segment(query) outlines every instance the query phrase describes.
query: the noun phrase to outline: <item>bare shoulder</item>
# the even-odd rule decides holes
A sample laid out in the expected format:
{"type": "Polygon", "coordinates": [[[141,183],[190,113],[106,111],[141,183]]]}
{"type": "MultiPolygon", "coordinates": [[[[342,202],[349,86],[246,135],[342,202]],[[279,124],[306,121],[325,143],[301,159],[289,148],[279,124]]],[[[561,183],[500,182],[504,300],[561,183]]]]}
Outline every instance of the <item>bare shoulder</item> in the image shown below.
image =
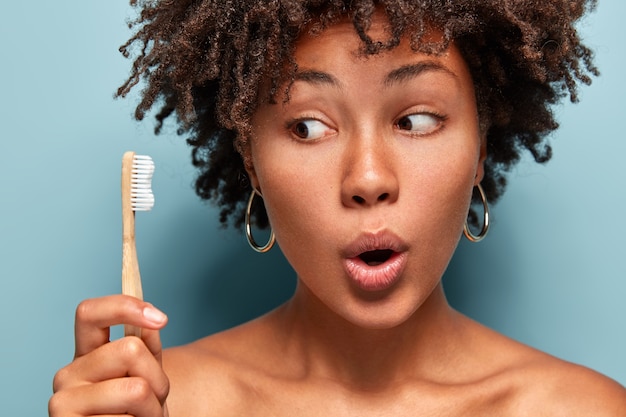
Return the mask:
{"type": "Polygon", "coordinates": [[[170,416],[189,415],[204,416],[206,412],[196,399],[205,398],[220,410],[231,410],[237,405],[236,401],[229,404],[230,400],[236,399],[237,382],[233,377],[231,367],[226,358],[222,357],[219,351],[203,350],[197,341],[191,344],[165,350],[163,357],[163,365],[170,382],[170,392],[167,400],[170,416]]]}
{"type": "MultiPolygon", "coordinates": [[[[616,382],[590,369],[561,360],[498,334],[482,326],[468,321],[467,326],[472,341],[464,344],[464,360],[454,367],[455,379],[449,386],[457,385],[463,389],[449,391],[457,402],[467,400],[465,407],[468,412],[456,415],[490,415],[565,417],[626,417],[626,389],[616,382]]],[[[265,318],[202,339],[188,345],[166,350],[164,354],[164,368],[170,379],[171,390],[168,402],[171,417],[192,415],[197,417],[255,415],[273,414],[259,408],[271,402],[267,395],[284,395],[286,387],[292,387],[294,364],[290,362],[288,352],[283,352],[271,321],[265,318]]],[[[295,399],[290,397],[291,405],[295,399]]]]}
{"type": "Polygon", "coordinates": [[[190,344],[165,350],[163,357],[163,366],[170,380],[170,393],[168,397],[168,406],[171,417],[192,415],[198,417],[248,415],[249,400],[255,397],[254,387],[250,385],[249,380],[262,380],[265,369],[257,364],[265,362],[259,358],[259,341],[264,328],[253,322],[242,326],[206,337],[190,344]]]}
{"type": "Polygon", "coordinates": [[[502,345],[510,349],[510,365],[502,375],[513,387],[515,402],[519,406],[520,415],[566,417],[619,417],[626,416],[626,389],[615,381],[591,369],[565,361],[507,338],[502,345]]]}
{"type": "Polygon", "coordinates": [[[626,389],[615,381],[603,375],[585,367],[566,362],[543,354],[536,362],[530,364],[520,375],[520,381],[525,383],[527,388],[522,391],[528,398],[536,411],[551,416],[563,416],[574,417],[578,416],[613,417],[626,416],[626,389]]]}
{"type": "Polygon", "coordinates": [[[478,362],[484,364],[483,369],[490,368],[489,377],[484,381],[491,392],[497,392],[505,399],[502,403],[502,414],[512,416],[589,417],[626,417],[626,389],[617,382],[588,368],[565,361],[518,342],[477,324],[470,324],[481,353],[478,362]]]}

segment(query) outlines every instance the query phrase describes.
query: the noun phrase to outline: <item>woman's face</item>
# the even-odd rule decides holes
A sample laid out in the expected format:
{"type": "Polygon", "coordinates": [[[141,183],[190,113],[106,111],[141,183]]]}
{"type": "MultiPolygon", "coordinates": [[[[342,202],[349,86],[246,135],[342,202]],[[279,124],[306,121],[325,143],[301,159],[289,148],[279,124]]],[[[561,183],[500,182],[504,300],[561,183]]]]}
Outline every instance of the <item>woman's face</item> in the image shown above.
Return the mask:
{"type": "MultiPolygon", "coordinates": [[[[296,45],[297,74],[287,102],[278,96],[276,104],[261,105],[252,120],[255,136],[251,142],[252,168],[249,172],[253,183],[262,192],[265,206],[279,245],[300,278],[297,295],[358,325],[369,328],[387,328],[400,324],[413,314],[437,286],[459,240],[468,211],[473,186],[482,180],[484,148],[479,132],[473,84],[465,62],[453,46],[442,55],[432,56],[414,53],[405,41],[391,51],[368,57],[358,55],[359,40],[350,23],[338,23],[316,36],[304,35],[296,45]]],[[[385,39],[384,17],[376,16],[370,34],[373,38],[385,39]]]]}

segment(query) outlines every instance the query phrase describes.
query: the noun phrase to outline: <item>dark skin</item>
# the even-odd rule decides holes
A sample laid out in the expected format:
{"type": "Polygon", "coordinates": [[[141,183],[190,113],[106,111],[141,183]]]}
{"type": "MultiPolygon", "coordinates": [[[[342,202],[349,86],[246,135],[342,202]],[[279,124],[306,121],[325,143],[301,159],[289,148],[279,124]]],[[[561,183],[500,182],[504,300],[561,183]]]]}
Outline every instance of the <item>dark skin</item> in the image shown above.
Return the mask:
{"type": "MultiPolygon", "coordinates": [[[[247,324],[162,353],[158,333],[168,319],[147,303],[121,295],[83,301],[76,315],[76,359],[56,375],[50,416],[75,416],[125,414],[137,416],[355,416],[626,416],[626,390],[615,382],[588,369],[567,363],[504,337],[456,312],[446,303],[440,278],[459,240],[473,189],[484,176],[485,141],[479,126],[471,79],[460,53],[453,46],[438,58],[415,53],[403,44],[390,52],[364,60],[353,53],[359,41],[350,26],[340,21],[317,37],[302,36],[297,45],[296,58],[305,75],[293,87],[289,103],[260,106],[253,119],[255,134],[249,149],[252,165],[247,169],[253,186],[262,191],[269,218],[283,252],[299,276],[295,295],[283,306],[247,324]],[[355,260],[363,275],[344,270],[344,263],[351,262],[342,245],[355,237],[386,242],[399,254],[376,266],[355,260]],[[108,343],[108,327],[124,323],[144,327],[142,339],[130,337],[108,343]],[[384,270],[395,261],[402,267],[384,270]],[[447,221],[431,221],[438,216],[447,221]]],[[[384,17],[376,18],[372,34],[384,36],[384,17]]]]}
{"type": "MultiPolygon", "coordinates": [[[[492,205],[505,190],[507,173],[527,151],[541,164],[551,158],[548,135],[559,127],[550,107],[567,97],[576,102],[578,87],[591,82],[591,76],[599,74],[593,63],[593,54],[579,38],[575,23],[596,5],[594,0],[505,0],[456,0],[443,3],[439,0],[320,0],[309,2],[298,0],[228,0],[229,7],[215,7],[209,0],[154,1],[149,0],[131,0],[140,12],[134,36],[120,50],[134,58],[131,75],[117,92],[124,97],[140,79],[146,82],[136,109],[136,118],[141,120],[150,109],[157,111],[157,133],[164,120],[171,119],[192,147],[193,163],[198,169],[196,191],[201,198],[210,200],[220,208],[220,222],[243,227],[245,205],[251,190],[244,170],[251,163],[247,149],[253,128],[251,119],[258,106],[271,100],[282,101],[279,95],[294,77],[293,45],[301,34],[346,18],[350,19],[361,40],[358,50],[366,56],[379,53],[397,45],[402,36],[411,38],[414,50],[436,55],[452,40],[459,46],[472,72],[482,126],[488,139],[488,150],[482,187],[492,205]],[[390,26],[389,37],[374,40],[369,35],[371,15],[377,9],[386,11],[390,26]],[[443,32],[443,42],[425,43],[425,29],[432,26],[443,32]]],[[[256,203],[253,207],[253,221],[259,228],[268,226],[264,205],[256,203]]],[[[471,211],[469,217],[472,223],[476,217],[471,211]]]]}

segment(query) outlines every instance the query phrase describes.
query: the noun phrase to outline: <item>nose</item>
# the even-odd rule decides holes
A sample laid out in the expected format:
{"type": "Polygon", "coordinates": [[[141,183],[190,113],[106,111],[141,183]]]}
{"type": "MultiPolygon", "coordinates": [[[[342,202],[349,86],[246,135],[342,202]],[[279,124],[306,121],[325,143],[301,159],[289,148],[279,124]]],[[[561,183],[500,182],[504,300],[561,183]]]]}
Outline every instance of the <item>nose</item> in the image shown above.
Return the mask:
{"type": "Polygon", "coordinates": [[[380,140],[362,140],[352,141],[345,154],[341,193],[342,193],[342,203],[348,207],[366,207],[384,203],[392,203],[397,200],[399,193],[399,185],[394,157],[388,145],[384,143],[385,139],[380,140]]]}

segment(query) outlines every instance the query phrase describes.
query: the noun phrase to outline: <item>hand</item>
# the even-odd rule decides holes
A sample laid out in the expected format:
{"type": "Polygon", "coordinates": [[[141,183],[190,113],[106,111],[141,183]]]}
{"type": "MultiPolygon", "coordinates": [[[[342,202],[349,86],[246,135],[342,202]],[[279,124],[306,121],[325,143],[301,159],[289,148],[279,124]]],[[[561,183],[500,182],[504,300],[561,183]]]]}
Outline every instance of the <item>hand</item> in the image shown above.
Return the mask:
{"type": "Polygon", "coordinates": [[[114,295],[82,301],[76,311],[75,334],[76,350],[74,360],[55,374],[53,385],[54,394],[49,401],[49,417],[72,417],[102,415],[131,415],[137,417],[168,416],[165,401],[169,391],[169,381],[161,366],[161,356],[162,350],[159,332],[167,323],[167,317],[150,304],[125,295],[114,295]],[[110,342],[110,326],[128,324],[143,328],[142,337],[129,336],[110,342]]]}

